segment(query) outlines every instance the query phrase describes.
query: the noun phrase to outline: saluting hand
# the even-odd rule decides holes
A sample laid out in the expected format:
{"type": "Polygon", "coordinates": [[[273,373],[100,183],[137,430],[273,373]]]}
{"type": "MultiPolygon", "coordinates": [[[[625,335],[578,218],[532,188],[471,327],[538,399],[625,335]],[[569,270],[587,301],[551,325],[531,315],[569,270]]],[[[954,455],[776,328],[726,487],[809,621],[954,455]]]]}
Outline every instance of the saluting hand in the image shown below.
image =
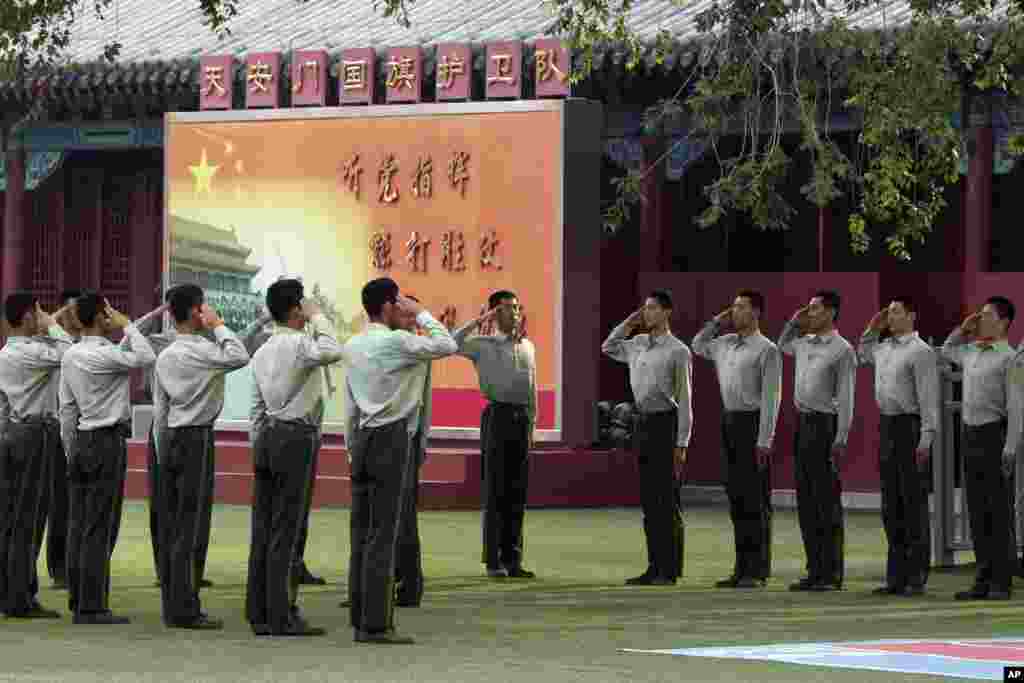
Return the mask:
{"type": "Polygon", "coordinates": [[[43,330],[47,330],[56,324],[54,317],[44,311],[37,301],[35,314],[36,312],[37,325],[43,330]]]}
{"type": "Polygon", "coordinates": [[[207,304],[205,303],[201,306],[200,313],[205,329],[213,330],[225,324],[223,319],[220,317],[218,312],[207,304]]]}
{"type": "Polygon", "coordinates": [[[626,325],[627,331],[631,333],[638,327],[642,326],[643,322],[643,313],[644,309],[640,308],[632,313],[626,320],[626,325]]]}
{"type": "Polygon", "coordinates": [[[888,326],[888,310],[887,308],[880,311],[874,315],[869,324],[869,328],[877,332],[883,332],[888,326]]]}
{"type": "Polygon", "coordinates": [[[731,325],[732,321],[732,307],[730,306],[715,316],[714,321],[718,325],[723,327],[731,325]]]}
{"type": "Polygon", "coordinates": [[[971,335],[975,334],[982,315],[980,311],[972,314],[965,319],[961,324],[961,330],[966,335],[971,335]]]}
{"type": "Polygon", "coordinates": [[[115,309],[110,305],[109,301],[105,299],[104,302],[104,312],[108,319],[111,326],[117,329],[123,329],[132,323],[131,322],[128,317],[115,309]]]}

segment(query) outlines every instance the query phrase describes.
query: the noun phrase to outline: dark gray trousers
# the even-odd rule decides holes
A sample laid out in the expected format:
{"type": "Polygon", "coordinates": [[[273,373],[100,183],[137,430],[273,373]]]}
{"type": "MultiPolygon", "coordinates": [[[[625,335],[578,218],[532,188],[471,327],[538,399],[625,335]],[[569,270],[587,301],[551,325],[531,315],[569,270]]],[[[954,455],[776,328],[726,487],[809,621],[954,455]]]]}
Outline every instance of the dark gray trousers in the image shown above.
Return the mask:
{"type": "Polygon", "coordinates": [[[770,466],[762,467],[758,465],[756,447],[760,423],[760,411],[747,412],[724,412],[722,418],[722,444],[725,462],[726,486],[734,532],[734,541],[736,558],[733,575],[739,578],[769,579],[771,572],[772,511],[771,499],[770,466]]]}
{"type": "Polygon", "coordinates": [[[410,455],[410,440],[406,418],[381,427],[356,430],[351,448],[352,464],[351,558],[349,576],[350,614],[352,627],[368,632],[381,632],[393,628],[393,621],[396,545],[404,498],[413,461],[410,455]]]}
{"type": "Polygon", "coordinates": [[[424,580],[422,568],[421,546],[418,528],[418,516],[417,512],[419,485],[419,476],[423,458],[419,435],[415,435],[411,440],[410,451],[413,464],[408,479],[404,496],[396,554],[396,579],[398,583],[397,600],[401,603],[409,605],[420,605],[424,590],[424,580]]]}
{"type": "Polygon", "coordinates": [[[252,531],[248,573],[246,611],[247,620],[254,625],[268,625],[273,632],[280,632],[292,627],[298,589],[298,577],[293,571],[293,560],[309,490],[310,472],[318,432],[315,426],[272,420],[259,433],[254,444],[254,496],[251,527],[252,531]]]}
{"type": "Polygon", "coordinates": [[[6,613],[18,613],[29,609],[36,603],[38,590],[37,561],[42,534],[40,520],[45,524],[47,492],[49,486],[50,452],[59,446],[59,427],[55,422],[34,421],[22,423],[11,423],[0,448],[0,510],[3,514],[0,527],[0,609],[6,613]]]}
{"type": "MultiPolygon", "coordinates": [[[[47,477],[49,481],[45,491],[48,500],[44,503],[44,515],[40,529],[46,526],[47,567],[50,578],[54,580],[62,580],[66,578],[67,539],[69,494],[67,478],[67,460],[59,435],[59,425],[56,425],[57,435],[48,447],[49,463],[47,477]]],[[[39,541],[40,545],[43,537],[40,531],[39,541]]]]}
{"type": "Polygon", "coordinates": [[[648,558],[648,572],[664,578],[677,579],[682,575],[683,568],[684,526],[679,495],[680,482],[676,479],[674,467],[674,450],[676,445],[678,418],[676,410],[659,413],[640,415],[633,439],[633,449],[637,456],[639,470],[641,503],[648,558]]]}
{"type": "Polygon", "coordinates": [[[508,568],[520,568],[523,555],[523,524],[528,490],[530,425],[526,406],[491,402],[487,405],[481,418],[481,443],[483,455],[483,560],[489,569],[508,568]]]}
{"type": "Polygon", "coordinates": [[[70,499],[68,545],[68,568],[69,608],[76,615],[109,611],[110,572],[111,557],[116,545],[121,520],[126,470],[126,437],[129,429],[125,424],[88,431],[77,431],[75,452],[68,465],[71,495],[70,499]]]}
{"type": "Polygon", "coordinates": [[[917,465],[916,452],[920,437],[921,421],[919,415],[906,414],[892,416],[882,415],[880,419],[880,469],[882,519],[888,542],[886,585],[895,588],[926,585],[929,575],[931,556],[930,520],[926,476],[917,465]]]}
{"type": "Polygon", "coordinates": [[[157,458],[154,434],[151,427],[148,437],[147,473],[149,492],[149,523],[154,563],[154,569],[159,581],[161,574],[160,537],[161,533],[160,520],[161,516],[160,489],[159,462],[157,458]]]}
{"type": "Polygon", "coordinates": [[[1001,421],[978,426],[965,425],[963,429],[963,451],[970,527],[977,563],[976,583],[998,590],[1010,590],[1016,557],[1013,506],[1014,493],[1012,475],[1003,470],[1002,454],[1007,432],[1007,422],[1001,421]]]}
{"type": "Polygon", "coordinates": [[[798,516],[807,559],[808,577],[816,581],[841,585],[844,579],[844,514],[841,497],[841,485],[837,464],[831,454],[837,427],[837,415],[825,413],[806,413],[800,412],[796,436],[795,472],[798,516]]]}
{"type": "Polygon", "coordinates": [[[212,479],[209,475],[213,467],[214,435],[212,426],[196,426],[170,429],[167,436],[168,441],[160,471],[161,492],[159,498],[163,510],[160,515],[162,526],[160,530],[161,566],[160,574],[164,621],[169,624],[188,623],[198,618],[201,612],[199,594],[199,553],[201,548],[209,545],[202,537],[204,532],[209,533],[209,528],[202,523],[210,506],[212,479]]]}
{"type": "Polygon", "coordinates": [[[318,466],[319,456],[322,444],[322,439],[320,433],[318,433],[313,458],[310,476],[310,490],[303,516],[302,524],[296,548],[296,553],[294,561],[297,571],[302,571],[305,567],[304,557],[308,538],[311,509],[315,489],[316,479],[318,475],[318,466]]]}

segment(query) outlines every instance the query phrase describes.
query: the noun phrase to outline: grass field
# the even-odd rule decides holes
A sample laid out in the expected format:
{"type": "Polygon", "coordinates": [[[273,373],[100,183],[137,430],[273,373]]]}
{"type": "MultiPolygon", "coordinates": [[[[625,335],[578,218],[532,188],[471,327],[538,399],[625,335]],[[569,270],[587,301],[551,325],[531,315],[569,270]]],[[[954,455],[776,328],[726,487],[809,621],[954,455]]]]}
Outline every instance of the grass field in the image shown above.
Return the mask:
{"type": "MultiPolygon", "coordinates": [[[[137,682],[142,681],[526,681],[532,683],[579,681],[827,681],[874,683],[931,680],[923,676],[616,652],[618,648],[674,648],[687,646],[909,638],[926,636],[973,637],[1024,635],[1024,597],[1005,603],[954,603],[951,593],[970,583],[970,569],[935,572],[926,598],[879,599],[867,593],[880,581],[885,545],[877,513],[850,513],[847,525],[847,591],[828,594],[789,593],[784,587],[802,573],[802,552],[794,513],[776,512],[774,578],[764,592],[717,591],[709,586],[732,568],[732,534],[726,510],[717,508],[688,509],[685,577],[676,588],[626,588],[622,580],[643,570],[645,557],[637,509],[532,510],[527,513],[527,566],[539,573],[536,582],[493,581],[481,576],[479,514],[463,512],[421,512],[427,590],[422,608],[398,610],[398,629],[417,638],[417,645],[404,647],[355,645],[339,600],[343,597],[348,556],[348,510],[315,510],[307,560],[312,570],[325,576],[331,585],[304,590],[300,601],[309,622],[330,629],[327,637],[310,639],[255,639],[244,620],[244,588],[249,534],[248,507],[218,506],[207,574],[217,584],[203,593],[205,611],[228,622],[225,631],[208,633],[164,629],[161,625],[144,504],[126,504],[122,536],[114,558],[112,608],[134,618],[132,626],[75,628],[67,617],[58,622],[0,622],[0,680],[137,682]]],[[[50,590],[46,579],[40,602],[66,613],[66,593],[50,590]]]]}

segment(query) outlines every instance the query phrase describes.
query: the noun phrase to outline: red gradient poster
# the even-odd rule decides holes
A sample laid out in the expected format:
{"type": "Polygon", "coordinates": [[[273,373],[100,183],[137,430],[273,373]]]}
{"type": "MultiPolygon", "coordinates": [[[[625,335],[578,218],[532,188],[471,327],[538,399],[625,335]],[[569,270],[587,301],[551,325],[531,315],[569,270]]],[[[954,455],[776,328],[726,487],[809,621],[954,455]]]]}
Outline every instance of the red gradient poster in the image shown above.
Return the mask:
{"type": "MultiPolygon", "coordinates": [[[[537,347],[540,439],[558,440],[562,302],[562,109],[549,103],[476,104],[175,113],[166,119],[166,283],[194,282],[203,286],[232,329],[239,331],[261,314],[267,285],[282,277],[301,277],[344,339],[358,332],[365,322],[359,294],[365,281],[389,275],[453,329],[478,316],[491,291],[509,288],[517,293],[524,308],[529,336],[537,347]]],[[[472,362],[454,356],[434,364],[434,436],[476,438],[482,403],[472,362]]],[[[246,429],[251,399],[252,374],[246,369],[231,374],[221,427],[246,429]]],[[[341,390],[330,398],[325,430],[340,433],[341,390]]],[[[341,364],[331,367],[335,386],[341,386],[345,367],[341,364]]]]}

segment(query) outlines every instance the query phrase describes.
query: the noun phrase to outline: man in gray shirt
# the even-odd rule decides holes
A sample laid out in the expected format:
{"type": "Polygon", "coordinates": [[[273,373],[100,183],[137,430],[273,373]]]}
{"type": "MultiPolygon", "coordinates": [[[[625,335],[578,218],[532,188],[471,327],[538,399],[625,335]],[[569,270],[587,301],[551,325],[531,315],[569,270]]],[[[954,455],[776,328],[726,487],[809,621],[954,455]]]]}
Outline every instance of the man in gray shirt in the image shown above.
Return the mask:
{"type": "Polygon", "coordinates": [[[875,589],[874,594],[916,596],[924,593],[931,561],[930,532],[927,481],[921,470],[927,464],[938,423],[939,384],[936,352],[915,332],[916,308],[910,297],[898,297],[873,317],[861,338],[859,353],[861,363],[875,367],[875,394],[881,415],[879,464],[882,502],[882,518],[888,542],[888,553],[885,585],[875,589]],[[881,343],[879,336],[888,329],[890,338],[881,343]]]}
{"type": "Polygon", "coordinates": [[[714,362],[722,396],[723,408],[721,432],[723,453],[725,457],[726,488],[734,530],[736,559],[732,576],[715,583],[720,588],[758,588],[764,586],[771,572],[771,456],[781,396],[781,356],[776,345],[761,334],[759,324],[765,305],[763,294],[753,290],[741,290],[730,307],[708,322],[694,339],[692,347],[695,353],[714,362]],[[731,323],[736,332],[719,336],[723,327],[731,323]]]}
{"type": "Polygon", "coordinates": [[[209,545],[209,526],[202,523],[212,506],[214,423],[223,408],[226,374],[249,363],[249,356],[240,340],[224,325],[224,321],[205,303],[203,290],[195,284],[176,286],[170,295],[170,308],[176,324],[177,338],[158,358],[154,380],[155,428],[160,443],[161,493],[159,497],[164,513],[161,518],[161,569],[164,622],[171,627],[194,629],[220,629],[222,621],[208,618],[200,609],[196,556],[198,549],[209,545]],[[213,332],[216,342],[200,335],[200,331],[213,332]]]}
{"type": "Polygon", "coordinates": [[[1013,507],[1014,492],[1012,482],[1024,419],[1024,368],[1017,353],[1007,342],[1008,330],[1015,317],[1015,306],[1007,297],[996,296],[988,299],[980,311],[970,316],[949,335],[941,350],[943,357],[961,367],[963,372],[962,403],[962,448],[971,532],[977,564],[974,586],[955,595],[958,600],[988,599],[1005,600],[1010,598],[1016,559],[1013,507]]]}
{"type": "Polygon", "coordinates": [[[58,612],[42,608],[37,599],[38,585],[36,562],[42,535],[40,519],[45,520],[51,478],[49,473],[56,454],[60,454],[60,431],[57,419],[57,391],[60,362],[73,341],[49,314],[44,313],[34,295],[22,292],[9,295],[4,303],[4,316],[10,327],[10,337],[0,353],[0,507],[0,608],[9,618],[58,618],[58,612]],[[45,343],[36,336],[45,332],[53,343],[45,343]]]}
{"type": "Polygon", "coordinates": [[[120,524],[126,468],[126,437],[130,430],[130,372],[154,364],[155,358],[152,347],[124,315],[116,311],[97,292],[86,292],[76,299],[76,313],[83,326],[81,341],[66,352],[63,358],[59,393],[62,438],[69,455],[68,465],[70,488],[68,571],[69,603],[76,624],[128,624],[128,618],[113,615],[109,609],[110,561],[120,524]],[[130,351],[112,344],[105,336],[115,329],[121,329],[133,340],[130,351]]]}
{"type": "Polygon", "coordinates": [[[780,350],[796,359],[794,400],[798,413],[794,464],[799,521],[807,558],[807,576],[790,585],[790,590],[805,591],[841,590],[844,578],[844,516],[841,497],[840,467],[846,448],[853,415],[857,361],[854,349],[834,328],[839,316],[841,301],[839,294],[833,291],[818,291],[808,305],[798,311],[785,325],[778,342],[780,350]]]}
{"type": "Polygon", "coordinates": [[[647,545],[648,566],[645,572],[626,581],[626,585],[673,585],[683,572],[683,522],[678,493],[692,430],[692,364],[690,349],[671,333],[669,325],[673,307],[671,295],[667,290],[656,290],[646,298],[644,306],[615,328],[602,345],[602,351],[610,357],[629,366],[629,377],[639,417],[632,446],[638,458],[644,531],[647,545]],[[649,332],[628,338],[642,324],[649,332]]]}
{"type": "Polygon", "coordinates": [[[473,361],[478,373],[481,391],[488,402],[481,419],[481,441],[483,473],[483,557],[488,576],[534,579],[534,573],[523,567],[523,522],[528,489],[529,453],[534,441],[537,402],[536,351],[531,341],[520,337],[521,311],[517,297],[513,292],[502,290],[489,296],[488,312],[455,331],[453,336],[459,347],[459,354],[473,361]],[[469,335],[473,330],[492,319],[497,322],[498,333],[490,335],[469,335]]]}
{"type": "Polygon", "coordinates": [[[302,617],[296,604],[298,584],[294,563],[297,541],[310,492],[311,470],[325,411],[322,367],[341,361],[343,353],[334,329],[315,302],[305,298],[303,283],[292,278],[275,282],[267,289],[267,304],[275,322],[274,332],[252,357],[254,383],[251,422],[255,477],[251,544],[247,585],[246,616],[256,635],[320,636],[326,630],[310,626],[302,617]],[[313,334],[305,331],[308,322],[313,334]]]}

